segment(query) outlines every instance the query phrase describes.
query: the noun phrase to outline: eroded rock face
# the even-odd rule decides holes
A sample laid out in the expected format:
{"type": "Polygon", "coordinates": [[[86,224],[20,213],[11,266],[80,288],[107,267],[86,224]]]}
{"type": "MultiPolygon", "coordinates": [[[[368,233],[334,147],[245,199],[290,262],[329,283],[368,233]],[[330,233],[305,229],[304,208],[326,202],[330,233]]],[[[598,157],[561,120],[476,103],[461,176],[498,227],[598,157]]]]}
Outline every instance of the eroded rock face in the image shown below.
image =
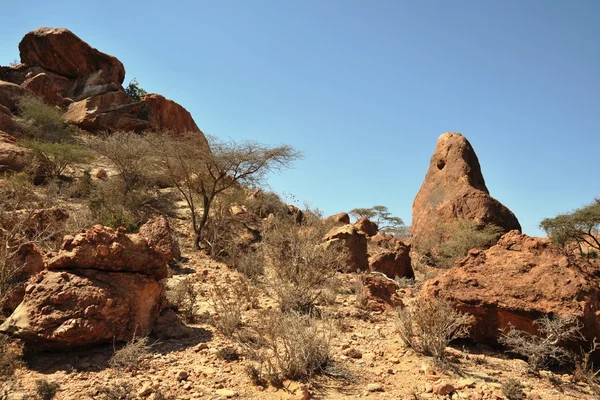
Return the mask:
{"type": "Polygon", "coordinates": [[[47,260],[47,270],[65,270],[88,269],[116,272],[141,273],[152,277],[157,280],[166,278],[168,274],[164,253],[149,245],[148,241],[142,236],[138,234],[127,235],[123,229],[114,230],[101,225],[97,225],[88,230],[84,230],[74,236],[66,236],[59,251],[47,260]]]}
{"type": "Polygon", "coordinates": [[[119,273],[91,270],[76,269],[68,272],[62,271],[43,271],[30,279],[26,285],[24,299],[14,312],[0,327],[0,332],[7,333],[24,340],[30,345],[38,348],[55,350],[80,348],[106,342],[131,340],[134,336],[143,336],[149,334],[160,311],[162,289],[159,282],[148,276],[135,273],[119,273]]]}
{"type": "Polygon", "coordinates": [[[143,97],[142,101],[149,109],[149,122],[155,126],[177,133],[191,132],[202,133],[194,121],[190,113],[183,107],[177,103],[158,94],[150,94],[143,97]]]}
{"type": "Polygon", "coordinates": [[[165,263],[180,259],[181,255],[179,246],[173,235],[174,235],[165,216],[155,216],[142,226],[139,231],[139,235],[146,239],[149,245],[161,254],[165,263]]]}
{"type": "Polygon", "coordinates": [[[347,224],[345,225],[332,228],[326,235],[324,239],[326,246],[338,246],[347,251],[348,255],[347,265],[352,270],[364,270],[368,269],[367,239],[365,235],[352,225],[347,224]]]}
{"type": "Polygon", "coordinates": [[[440,223],[444,224],[461,219],[468,219],[487,224],[492,223],[508,231],[515,229],[520,231],[521,227],[517,219],[512,212],[498,201],[489,195],[481,170],[478,159],[471,145],[465,137],[457,133],[445,133],[439,137],[435,151],[431,159],[430,165],[422,185],[413,203],[411,234],[418,239],[431,234],[433,229],[440,223]]]}
{"type": "Polygon", "coordinates": [[[398,288],[395,282],[376,275],[365,275],[360,278],[363,285],[363,294],[365,301],[364,307],[373,311],[391,311],[398,307],[403,307],[404,305],[397,293],[398,288]]]}
{"type": "Polygon", "coordinates": [[[0,80],[0,105],[5,107],[12,113],[16,112],[18,103],[20,98],[28,93],[27,90],[16,84],[5,81],[0,80]]]}
{"type": "Polygon", "coordinates": [[[414,273],[411,264],[410,247],[392,237],[388,241],[384,242],[387,246],[376,246],[377,242],[373,243],[375,245],[369,257],[369,270],[375,272],[379,272],[384,274],[391,279],[398,277],[412,279],[414,278],[414,273]]]}
{"type": "Polygon", "coordinates": [[[481,342],[496,343],[501,331],[507,330],[510,324],[518,329],[532,333],[537,332],[533,322],[543,315],[553,314],[562,316],[573,315],[579,318],[584,324],[583,334],[589,342],[596,336],[600,326],[600,279],[597,266],[591,265],[590,261],[571,254],[567,255],[547,239],[533,238],[514,230],[504,235],[496,245],[484,251],[473,250],[453,268],[426,282],[422,291],[423,296],[440,297],[450,300],[458,310],[470,313],[476,318],[470,337],[481,342]]]}

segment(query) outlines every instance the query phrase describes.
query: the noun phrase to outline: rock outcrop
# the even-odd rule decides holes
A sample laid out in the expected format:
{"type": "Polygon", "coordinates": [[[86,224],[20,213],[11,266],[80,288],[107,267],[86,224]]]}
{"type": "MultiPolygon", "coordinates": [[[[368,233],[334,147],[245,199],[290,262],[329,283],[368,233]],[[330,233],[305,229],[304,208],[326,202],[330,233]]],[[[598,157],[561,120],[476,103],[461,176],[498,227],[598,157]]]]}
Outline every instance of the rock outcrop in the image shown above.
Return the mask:
{"type": "Polygon", "coordinates": [[[466,219],[488,224],[495,224],[507,232],[514,229],[521,231],[521,227],[515,215],[506,207],[490,195],[485,183],[477,156],[468,140],[459,133],[445,133],[439,137],[435,151],[431,158],[430,165],[422,185],[413,203],[411,235],[418,240],[432,234],[438,224],[448,223],[461,219],[466,219]]]}
{"type": "Polygon", "coordinates": [[[440,297],[450,300],[458,310],[472,314],[476,319],[470,334],[475,341],[496,343],[500,334],[511,326],[530,333],[536,333],[534,321],[544,315],[575,316],[580,319],[584,326],[582,333],[590,343],[600,330],[600,279],[597,266],[591,265],[590,261],[571,254],[567,255],[547,239],[533,238],[514,230],[502,236],[496,245],[484,251],[473,250],[453,268],[426,282],[420,295],[432,297],[440,297]]]}
{"type": "Polygon", "coordinates": [[[388,234],[378,234],[370,238],[369,270],[373,272],[379,272],[394,280],[395,277],[413,279],[414,277],[414,272],[411,265],[410,246],[388,234]]]}
{"type": "Polygon", "coordinates": [[[122,85],[125,77],[125,68],[119,60],[92,47],[67,29],[57,28],[40,28],[26,34],[19,45],[21,64],[7,67],[0,67],[0,104],[12,112],[16,112],[16,102],[19,97],[27,93],[32,93],[51,105],[61,108],[65,113],[65,120],[91,132],[125,130],[129,131],[166,130],[176,134],[191,132],[204,136],[187,110],[175,102],[157,94],[149,94],[139,99],[130,97],[125,91],[122,85]]]}
{"type": "Polygon", "coordinates": [[[54,350],[80,348],[105,342],[130,340],[134,336],[143,336],[152,332],[155,323],[165,305],[161,280],[167,277],[167,262],[178,256],[178,246],[172,242],[172,235],[166,219],[157,217],[153,219],[136,234],[126,234],[121,230],[116,230],[98,225],[88,230],[83,230],[75,236],[66,236],[60,250],[43,256],[42,271],[35,251],[23,254],[32,260],[27,282],[15,291],[14,299],[22,300],[12,314],[0,327],[0,331],[22,339],[31,347],[54,350]]]}
{"type": "Polygon", "coordinates": [[[363,307],[372,311],[391,311],[398,307],[403,307],[404,305],[397,293],[398,288],[395,281],[374,275],[363,275],[361,278],[361,282],[363,286],[363,292],[362,294],[364,301],[363,307]]]}
{"type": "Polygon", "coordinates": [[[366,217],[360,217],[354,224],[355,227],[359,230],[363,232],[368,236],[372,236],[376,235],[379,230],[378,225],[374,222],[373,222],[366,217]]]}
{"type": "Polygon", "coordinates": [[[29,150],[14,144],[14,138],[0,130],[0,172],[4,172],[9,170],[14,171],[20,171],[26,167],[28,163],[28,158],[29,150]]]}
{"type": "Polygon", "coordinates": [[[360,232],[356,227],[350,224],[345,224],[347,225],[338,226],[331,229],[324,238],[325,246],[338,246],[348,254],[347,266],[352,271],[369,269],[368,268],[367,239],[364,233],[360,232]]]}

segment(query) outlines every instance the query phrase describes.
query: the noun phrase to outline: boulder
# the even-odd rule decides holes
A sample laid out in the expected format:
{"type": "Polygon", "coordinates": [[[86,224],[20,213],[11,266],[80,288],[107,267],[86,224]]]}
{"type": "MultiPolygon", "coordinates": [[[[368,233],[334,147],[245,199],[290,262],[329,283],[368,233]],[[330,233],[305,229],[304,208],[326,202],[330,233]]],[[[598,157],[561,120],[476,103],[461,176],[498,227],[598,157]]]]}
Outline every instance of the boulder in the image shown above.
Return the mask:
{"type": "Polygon", "coordinates": [[[467,312],[476,318],[470,333],[473,340],[495,344],[502,331],[506,331],[511,326],[530,333],[537,333],[534,321],[544,315],[575,316],[584,324],[582,333],[590,343],[600,329],[600,280],[597,266],[575,254],[567,254],[547,239],[529,237],[514,230],[501,237],[496,245],[486,250],[471,250],[465,258],[457,262],[453,268],[426,282],[422,290],[421,296],[441,297],[451,301],[459,311],[467,312]]]}
{"type": "Polygon", "coordinates": [[[404,305],[397,293],[398,287],[394,281],[380,276],[372,275],[364,275],[360,278],[363,285],[363,292],[362,294],[366,302],[365,307],[366,308],[373,311],[391,311],[398,307],[404,307],[404,305]]]}
{"type": "MultiPolygon", "coordinates": [[[[176,134],[186,133],[190,132],[203,134],[196,124],[191,115],[186,109],[179,104],[158,94],[148,94],[142,98],[143,104],[147,106],[149,110],[149,122],[153,124],[157,129],[162,129],[170,131],[176,134]]],[[[208,141],[205,146],[208,147],[208,141]]]]}
{"type": "Polygon", "coordinates": [[[485,183],[477,156],[468,140],[459,133],[445,133],[439,137],[435,151],[431,158],[430,165],[422,185],[413,203],[411,234],[416,240],[421,240],[434,233],[438,224],[450,223],[456,220],[466,219],[488,224],[494,224],[500,227],[506,232],[515,229],[520,231],[521,227],[515,215],[506,207],[490,195],[485,183]]]}
{"type": "Polygon", "coordinates": [[[164,253],[151,246],[141,234],[133,234],[127,235],[122,228],[116,230],[100,225],[96,225],[88,230],[83,230],[75,236],[66,235],[59,251],[51,255],[47,262],[47,270],[72,270],[91,269],[101,271],[136,273],[152,277],[157,280],[167,278],[168,271],[164,253]]]}
{"type": "Polygon", "coordinates": [[[303,222],[304,218],[304,212],[300,209],[294,205],[288,204],[287,207],[288,211],[288,215],[293,216],[297,224],[301,224],[303,222]]]}
{"type": "Polygon", "coordinates": [[[16,145],[13,138],[6,133],[0,130],[0,173],[9,170],[18,172],[24,169],[28,164],[28,155],[30,150],[16,145]]]}
{"type": "Polygon", "coordinates": [[[35,348],[55,350],[81,348],[101,343],[130,340],[135,336],[143,336],[149,334],[160,311],[162,289],[160,283],[151,277],[136,273],[117,273],[87,269],[85,270],[76,269],[69,272],[45,270],[31,278],[27,283],[23,300],[14,312],[0,327],[0,331],[22,339],[30,346],[35,348]]]}
{"type": "Polygon", "coordinates": [[[180,249],[178,243],[174,237],[174,233],[171,229],[167,219],[163,216],[154,216],[139,229],[139,235],[143,237],[153,249],[157,250],[162,256],[165,263],[181,259],[180,249]]]}
{"type": "Polygon", "coordinates": [[[377,224],[376,223],[371,221],[366,217],[360,217],[354,224],[355,227],[359,230],[363,232],[368,236],[372,236],[376,235],[379,229],[377,224]]]}
{"type": "Polygon", "coordinates": [[[101,71],[105,82],[112,82],[121,85],[125,76],[125,70],[123,64],[116,58],[93,48],[70,31],[63,28],[53,28],[43,27],[27,33],[19,44],[21,62],[30,66],[38,66],[62,76],[74,79],[88,77],[93,74],[101,71]]]}
{"type": "Polygon", "coordinates": [[[332,223],[338,225],[343,225],[350,224],[350,217],[347,213],[343,212],[328,217],[323,220],[324,223],[332,223]]]}
{"type": "MultiPolygon", "coordinates": [[[[17,252],[18,263],[24,267],[15,278],[16,284],[10,287],[5,296],[0,296],[0,308],[1,312],[7,315],[13,312],[22,301],[25,294],[25,281],[34,275],[42,271],[45,268],[44,253],[43,249],[33,243],[25,243],[20,246],[17,252]]],[[[2,236],[2,232],[0,228],[0,237],[2,236]]]]}
{"type": "Polygon", "coordinates": [[[68,91],[62,89],[58,83],[57,85],[57,80],[64,84],[66,80],[67,87],[71,86],[67,80],[55,74],[53,74],[42,72],[27,79],[22,83],[22,87],[33,93],[41,99],[47,104],[62,107],[66,106],[71,101],[61,96],[61,93],[68,91]]]}
{"type": "Polygon", "coordinates": [[[13,113],[17,111],[17,107],[19,102],[19,99],[25,95],[28,94],[27,90],[16,84],[5,81],[0,81],[0,105],[6,107],[9,111],[13,113]]]}
{"type": "Polygon", "coordinates": [[[376,251],[373,251],[369,258],[369,270],[375,272],[380,272],[392,279],[397,278],[395,277],[413,279],[414,277],[414,273],[411,264],[410,251],[410,247],[400,242],[399,245],[393,249],[378,248],[376,251]]]}
{"type": "Polygon", "coordinates": [[[12,112],[5,106],[0,104],[0,142],[9,142],[14,143],[15,139],[11,135],[15,134],[18,130],[16,122],[13,118],[14,116],[12,112]],[[11,139],[7,141],[8,137],[11,139]]]}
{"type": "Polygon", "coordinates": [[[338,246],[349,254],[347,264],[350,270],[364,270],[368,269],[367,237],[354,226],[350,224],[346,224],[346,225],[334,227],[325,235],[324,239],[326,247],[333,246],[338,246]]]}

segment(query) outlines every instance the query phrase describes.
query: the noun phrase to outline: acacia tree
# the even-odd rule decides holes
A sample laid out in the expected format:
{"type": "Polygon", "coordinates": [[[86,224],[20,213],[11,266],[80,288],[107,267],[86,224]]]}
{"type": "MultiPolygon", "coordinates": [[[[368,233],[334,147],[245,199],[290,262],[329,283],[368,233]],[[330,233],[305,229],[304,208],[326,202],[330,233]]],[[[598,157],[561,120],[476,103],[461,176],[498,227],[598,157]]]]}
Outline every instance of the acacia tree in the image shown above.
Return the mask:
{"type": "Polygon", "coordinates": [[[289,167],[301,154],[290,146],[282,146],[272,147],[263,145],[253,141],[222,141],[210,136],[205,140],[203,136],[196,133],[191,133],[176,137],[163,133],[148,136],[155,150],[157,165],[164,173],[183,197],[190,211],[192,227],[195,234],[194,247],[198,251],[201,247],[202,234],[210,215],[211,207],[216,197],[229,189],[244,186],[256,186],[261,183],[267,173],[289,167]]]}
{"type": "Polygon", "coordinates": [[[598,198],[588,205],[577,209],[570,213],[560,214],[553,218],[547,218],[541,221],[540,226],[551,238],[553,242],[563,245],[569,242],[577,242],[580,251],[583,255],[583,243],[600,252],[600,240],[598,235],[600,226],[600,198],[598,198]]]}
{"type": "Polygon", "coordinates": [[[377,205],[370,208],[356,208],[348,212],[352,215],[357,218],[365,217],[377,224],[379,231],[396,235],[407,235],[407,228],[400,217],[393,216],[386,206],[377,205]]]}

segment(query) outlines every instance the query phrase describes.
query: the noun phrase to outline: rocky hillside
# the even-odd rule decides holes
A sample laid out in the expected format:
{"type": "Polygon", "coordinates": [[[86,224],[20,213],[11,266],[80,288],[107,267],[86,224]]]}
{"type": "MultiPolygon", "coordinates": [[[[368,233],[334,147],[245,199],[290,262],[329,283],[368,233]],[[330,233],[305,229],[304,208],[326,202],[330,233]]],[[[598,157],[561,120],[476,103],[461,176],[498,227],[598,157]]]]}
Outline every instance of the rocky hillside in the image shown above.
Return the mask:
{"type": "MultiPolygon", "coordinates": [[[[287,147],[263,148],[255,143],[206,148],[207,140],[184,107],[159,95],[129,92],[122,87],[125,71],[119,59],[96,50],[66,29],[42,28],[26,34],[19,46],[22,64],[0,67],[0,242],[0,399],[229,399],[458,399],[489,400],[594,399],[599,393],[597,340],[600,328],[600,266],[591,252],[574,252],[547,239],[522,235],[516,215],[489,194],[475,151],[465,137],[454,132],[440,135],[422,186],[414,201],[412,237],[388,231],[378,218],[362,216],[354,221],[344,212],[325,218],[317,211],[283,203],[276,194],[246,187],[241,177],[261,169],[275,154],[284,166],[296,155],[287,147]],[[70,141],[23,132],[35,122],[25,121],[24,103],[33,96],[37,119],[50,119],[44,128],[67,135],[70,141]]],[[[390,222],[386,207],[377,206],[362,212],[384,211],[390,222]]]]}

